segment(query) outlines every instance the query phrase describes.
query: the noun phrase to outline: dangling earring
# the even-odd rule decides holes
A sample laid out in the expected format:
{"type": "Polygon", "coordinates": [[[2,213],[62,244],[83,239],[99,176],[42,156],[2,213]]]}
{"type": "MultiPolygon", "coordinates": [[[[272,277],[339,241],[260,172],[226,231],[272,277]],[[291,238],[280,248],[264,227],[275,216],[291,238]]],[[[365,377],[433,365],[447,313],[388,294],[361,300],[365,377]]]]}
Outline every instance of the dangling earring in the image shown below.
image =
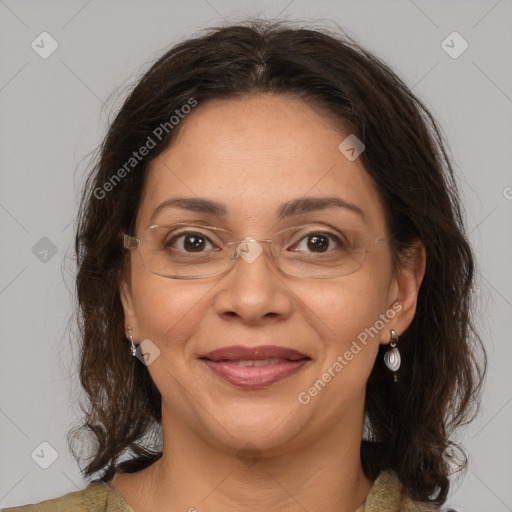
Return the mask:
{"type": "MultiPolygon", "coordinates": [[[[384,361],[386,365],[391,371],[396,372],[400,367],[401,361],[401,357],[399,351],[396,347],[399,338],[397,334],[394,330],[390,330],[391,335],[390,344],[391,349],[387,351],[384,355],[384,361]]],[[[397,376],[395,372],[394,377],[394,381],[397,382],[397,376]]]]}
{"type": "Polygon", "coordinates": [[[136,347],[134,343],[131,327],[128,327],[128,334],[131,344],[130,348],[132,355],[132,356],[136,356],[136,347]]]}

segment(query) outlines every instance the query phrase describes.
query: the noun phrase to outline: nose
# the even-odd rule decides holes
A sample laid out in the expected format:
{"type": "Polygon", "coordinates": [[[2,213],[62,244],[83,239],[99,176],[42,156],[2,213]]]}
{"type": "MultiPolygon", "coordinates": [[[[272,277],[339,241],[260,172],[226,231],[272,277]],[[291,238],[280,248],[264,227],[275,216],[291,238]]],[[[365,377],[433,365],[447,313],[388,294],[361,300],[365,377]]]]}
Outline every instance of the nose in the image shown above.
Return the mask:
{"type": "Polygon", "coordinates": [[[215,309],[219,315],[239,318],[250,324],[254,324],[269,318],[281,319],[290,315],[293,306],[292,293],[284,281],[284,276],[277,270],[267,243],[255,241],[253,237],[248,237],[237,246],[233,254],[235,260],[233,266],[219,283],[220,289],[215,301],[215,309]]]}

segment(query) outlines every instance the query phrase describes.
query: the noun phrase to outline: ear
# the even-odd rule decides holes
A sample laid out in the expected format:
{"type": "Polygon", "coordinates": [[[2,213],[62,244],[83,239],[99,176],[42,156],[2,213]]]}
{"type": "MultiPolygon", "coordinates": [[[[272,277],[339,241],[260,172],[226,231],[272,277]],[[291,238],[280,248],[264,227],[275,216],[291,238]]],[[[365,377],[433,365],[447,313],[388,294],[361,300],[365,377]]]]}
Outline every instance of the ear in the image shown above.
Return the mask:
{"type": "Polygon", "coordinates": [[[389,330],[394,329],[400,337],[409,326],[415,315],[419,290],[424,277],[426,265],[426,250],[423,244],[420,240],[416,240],[406,252],[403,257],[402,262],[396,272],[390,287],[389,303],[391,308],[396,312],[393,320],[389,325],[389,329],[385,329],[381,332],[383,338],[379,341],[383,344],[389,343],[390,337],[389,330]]]}
{"type": "Polygon", "coordinates": [[[125,330],[128,338],[128,327],[131,328],[134,339],[138,339],[138,322],[134,307],[132,289],[131,290],[131,284],[124,278],[120,286],[120,297],[124,313],[125,330]]]}

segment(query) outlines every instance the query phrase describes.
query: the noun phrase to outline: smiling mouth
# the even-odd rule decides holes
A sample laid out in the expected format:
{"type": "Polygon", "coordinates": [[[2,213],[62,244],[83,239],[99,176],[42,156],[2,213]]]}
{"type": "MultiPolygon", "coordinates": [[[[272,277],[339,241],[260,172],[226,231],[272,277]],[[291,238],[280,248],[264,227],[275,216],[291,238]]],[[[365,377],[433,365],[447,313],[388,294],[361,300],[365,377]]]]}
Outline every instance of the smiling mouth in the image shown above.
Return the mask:
{"type": "Polygon", "coordinates": [[[304,354],[294,349],[273,345],[263,345],[250,347],[242,345],[233,345],[216,349],[206,353],[200,354],[199,358],[205,358],[215,362],[224,361],[256,361],[267,360],[277,362],[274,360],[295,361],[308,357],[304,354]]]}
{"type": "MultiPolygon", "coordinates": [[[[226,363],[236,365],[240,367],[261,367],[269,365],[277,365],[275,364],[290,362],[291,360],[279,358],[271,358],[267,359],[245,360],[219,360],[213,362],[226,363]]],[[[207,358],[202,358],[208,360],[212,361],[207,358]]]]}
{"type": "Polygon", "coordinates": [[[218,377],[235,386],[247,389],[257,389],[270,386],[275,383],[292,376],[299,372],[312,358],[306,357],[300,359],[292,360],[280,358],[273,358],[249,360],[222,360],[214,361],[205,357],[200,358],[209,369],[218,377]]]}

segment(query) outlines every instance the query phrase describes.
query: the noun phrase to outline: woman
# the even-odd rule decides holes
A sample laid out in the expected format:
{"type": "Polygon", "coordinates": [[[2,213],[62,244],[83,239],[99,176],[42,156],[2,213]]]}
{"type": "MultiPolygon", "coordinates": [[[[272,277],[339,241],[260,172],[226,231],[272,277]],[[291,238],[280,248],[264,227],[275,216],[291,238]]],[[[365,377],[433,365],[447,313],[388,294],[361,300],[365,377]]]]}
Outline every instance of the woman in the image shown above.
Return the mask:
{"type": "Polygon", "coordinates": [[[471,323],[473,256],[466,238],[454,178],[436,123],[423,105],[385,64],[352,42],[329,32],[260,21],[215,29],[173,47],[144,74],[112,123],[84,193],[76,239],[78,266],[77,286],[83,339],[80,380],[90,399],[83,427],[95,435],[97,443],[82,474],[103,473],[84,490],[38,504],[5,510],[109,510],[149,512],[244,510],[349,512],[439,510],[447,499],[450,473],[466,465],[454,463],[452,431],[474,414],[486,362],[477,363],[475,348],[481,345],[471,323]]]}

